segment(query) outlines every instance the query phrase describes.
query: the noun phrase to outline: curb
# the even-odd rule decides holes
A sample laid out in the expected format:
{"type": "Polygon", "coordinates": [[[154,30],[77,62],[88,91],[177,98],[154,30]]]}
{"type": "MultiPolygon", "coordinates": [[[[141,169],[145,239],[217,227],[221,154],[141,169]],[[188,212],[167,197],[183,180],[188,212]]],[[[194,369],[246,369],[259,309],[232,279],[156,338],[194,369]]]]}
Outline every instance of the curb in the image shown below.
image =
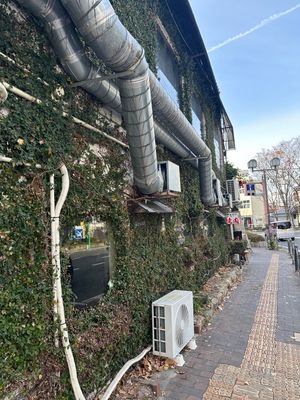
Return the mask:
{"type": "MultiPolygon", "coordinates": [[[[232,270],[224,273],[220,277],[220,282],[214,286],[214,289],[211,293],[199,292],[207,295],[210,301],[209,306],[205,308],[201,314],[194,317],[195,322],[194,325],[194,331],[196,335],[200,335],[204,328],[210,321],[217,310],[219,309],[225,298],[231,290],[242,274],[242,270],[239,266],[235,266],[232,270]]],[[[209,279],[215,278],[216,274],[211,278],[209,279]]]]}

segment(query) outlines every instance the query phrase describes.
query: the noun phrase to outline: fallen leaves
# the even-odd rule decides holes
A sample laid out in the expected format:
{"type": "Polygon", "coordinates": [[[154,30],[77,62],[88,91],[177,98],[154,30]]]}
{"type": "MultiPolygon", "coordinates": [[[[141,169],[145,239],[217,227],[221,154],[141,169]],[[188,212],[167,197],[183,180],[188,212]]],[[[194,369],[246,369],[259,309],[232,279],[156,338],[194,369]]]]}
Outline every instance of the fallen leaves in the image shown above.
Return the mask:
{"type": "MultiPolygon", "coordinates": [[[[151,382],[151,378],[153,378],[156,373],[166,371],[170,369],[174,369],[176,366],[175,360],[158,357],[150,353],[148,353],[144,358],[138,365],[138,366],[126,374],[121,381],[116,390],[113,398],[118,399],[133,399],[146,398],[144,397],[140,397],[141,386],[146,385],[151,382]]],[[[149,386],[147,394],[147,399],[155,399],[154,394],[149,386]]],[[[175,372],[182,374],[184,372],[178,371],[175,372]]]]}

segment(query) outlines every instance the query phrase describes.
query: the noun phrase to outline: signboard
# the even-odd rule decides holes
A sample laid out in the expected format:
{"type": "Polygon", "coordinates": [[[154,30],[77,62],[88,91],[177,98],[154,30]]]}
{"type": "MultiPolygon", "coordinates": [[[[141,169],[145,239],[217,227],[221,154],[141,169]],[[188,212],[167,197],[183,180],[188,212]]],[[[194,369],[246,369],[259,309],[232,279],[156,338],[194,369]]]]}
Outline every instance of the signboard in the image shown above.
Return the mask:
{"type": "Polygon", "coordinates": [[[232,213],[228,213],[226,217],[226,223],[229,224],[238,224],[240,223],[240,219],[239,214],[238,212],[230,212],[232,213]]]}
{"type": "Polygon", "coordinates": [[[247,183],[246,186],[246,195],[255,195],[255,184],[251,183],[247,183]]]}
{"type": "Polygon", "coordinates": [[[75,226],[73,230],[73,234],[72,238],[75,239],[82,240],[86,238],[86,229],[85,225],[83,221],[81,221],[79,226],[75,226]]]}
{"type": "Polygon", "coordinates": [[[73,239],[77,239],[82,240],[84,239],[83,231],[83,228],[81,227],[75,227],[73,231],[73,239]]]}

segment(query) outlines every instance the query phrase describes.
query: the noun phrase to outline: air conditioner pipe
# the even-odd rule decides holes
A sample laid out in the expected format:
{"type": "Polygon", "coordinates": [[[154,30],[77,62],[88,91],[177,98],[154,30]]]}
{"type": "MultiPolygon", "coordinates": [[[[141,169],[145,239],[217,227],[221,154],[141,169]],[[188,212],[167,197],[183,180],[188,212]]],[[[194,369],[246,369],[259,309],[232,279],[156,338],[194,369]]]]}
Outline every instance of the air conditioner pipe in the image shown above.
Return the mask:
{"type": "MultiPolygon", "coordinates": [[[[60,328],[63,346],[69,371],[71,383],[74,394],[76,400],[85,400],[78,380],[76,367],[70,343],[65,317],[61,283],[60,251],[59,219],[60,212],[67,195],[69,186],[69,179],[67,170],[64,164],[60,168],[62,175],[62,191],[56,206],[55,207],[54,192],[54,175],[51,173],[50,180],[50,203],[51,225],[51,250],[52,254],[53,276],[54,316],[56,322],[60,324],[60,328]]],[[[12,163],[14,159],[1,155],[0,156],[0,162],[12,163]]],[[[58,333],[56,330],[55,335],[55,346],[58,347],[58,333]]],[[[25,165],[30,166],[30,164],[26,164],[25,165]]]]}
{"type": "Polygon", "coordinates": [[[147,353],[151,350],[152,346],[149,346],[143,350],[138,356],[126,362],[126,363],[122,368],[117,374],[106,390],[104,394],[101,398],[101,400],[108,400],[120,381],[124,375],[131,366],[139,361],[144,358],[147,353]]]}
{"type": "MultiPolygon", "coordinates": [[[[51,225],[51,249],[52,255],[53,277],[54,314],[55,321],[60,325],[61,339],[68,367],[72,387],[74,394],[76,400],[85,400],[78,380],[76,366],[72,350],[70,344],[68,331],[65,318],[65,314],[62,294],[61,275],[60,250],[60,242],[59,221],[60,213],[67,196],[69,188],[69,175],[66,167],[63,163],[60,167],[60,171],[62,175],[62,189],[57,203],[55,205],[54,186],[54,174],[51,174],[50,179],[50,203],[51,225]]],[[[58,332],[55,333],[55,345],[58,346],[58,332]]]]}
{"type": "MultiPolygon", "coordinates": [[[[70,117],[74,123],[79,125],[87,129],[99,134],[108,139],[116,143],[122,147],[126,149],[128,149],[128,145],[125,143],[112,136],[107,134],[103,131],[96,127],[91,125],[88,123],[71,115],[66,113],[67,112],[63,112],[60,114],[64,117],[70,117]]],[[[29,101],[33,103],[42,104],[43,104],[43,101],[14,86],[11,85],[7,82],[3,81],[2,83],[5,88],[17,96],[29,101]]]]}
{"type": "MultiPolygon", "coordinates": [[[[212,166],[210,150],[193,129],[183,114],[164,91],[157,80],[153,73],[150,72],[150,79],[151,89],[153,92],[152,97],[153,106],[155,113],[159,114],[161,118],[170,125],[176,136],[180,138],[184,145],[200,158],[207,158],[199,162],[200,185],[201,199],[205,205],[209,205],[213,204],[214,200],[211,176],[211,170],[212,166]]],[[[44,18],[43,5],[48,0],[43,0],[42,3],[36,0],[17,0],[23,5],[28,8],[39,17],[44,18]]],[[[81,60],[84,64],[89,63],[81,46],[80,52],[81,56],[81,60]]],[[[98,81],[91,81],[86,90],[92,93],[91,89],[98,81]]],[[[59,6],[53,7],[59,0],[52,0],[52,9],[59,9],[59,6]]],[[[110,2],[101,0],[104,3],[112,10],[110,2]]],[[[56,49],[56,40],[53,36],[51,41],[56,49]]],[[[103,101],[101,97],[101,93],[97,91],[96,97],[103,101]]],[[[124,32],[125,29],[117,18],[118,26],[122,26],[124,32]]],[[[64,56],[59,58],[64,65],[64,56]]],[[[112,84],[109,90],[116,89],[112,84]]],[[[98,5],[97,3],[93,2],[96,9],[98,5]]],[[[76,79],[72,72],[70,75],[76,79]]],[[[61,12],[65,12],[61,6],[61,12]]],[[[61,50],[63,55],[64,51],[63,47],[61,50]]],[[[55,51],[59,55],[60,51],[55,51]]],[[[76,35],[75,30],[72,34],[76,35]]],[[[101,83],[106,82],[101,80],[101,83]]],[[[55,20],[54,16],[52,19],[55,20]]]]}
{"type": "Polygon", "coordinates": [[[4,103],[6,101],[7,97],[8,96],[7,91],[4,85],[0,82],[0,103],[4,103]]]}

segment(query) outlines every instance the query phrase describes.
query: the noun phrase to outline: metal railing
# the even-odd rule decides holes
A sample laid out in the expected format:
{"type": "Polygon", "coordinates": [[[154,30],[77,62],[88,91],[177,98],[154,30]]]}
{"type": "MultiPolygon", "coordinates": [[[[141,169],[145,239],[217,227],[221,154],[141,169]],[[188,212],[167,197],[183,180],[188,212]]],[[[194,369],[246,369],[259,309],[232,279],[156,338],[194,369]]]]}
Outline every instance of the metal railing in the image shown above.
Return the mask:
{"type": "Polygon", "coordinates": [[[293,265],[295,266],[295,272],[299,271],[300,269],[300,252],[297,245],[295,245],[294,241],[293,241],[290,239],[288,239],[288,251],[292,260],[293,265]]]}

